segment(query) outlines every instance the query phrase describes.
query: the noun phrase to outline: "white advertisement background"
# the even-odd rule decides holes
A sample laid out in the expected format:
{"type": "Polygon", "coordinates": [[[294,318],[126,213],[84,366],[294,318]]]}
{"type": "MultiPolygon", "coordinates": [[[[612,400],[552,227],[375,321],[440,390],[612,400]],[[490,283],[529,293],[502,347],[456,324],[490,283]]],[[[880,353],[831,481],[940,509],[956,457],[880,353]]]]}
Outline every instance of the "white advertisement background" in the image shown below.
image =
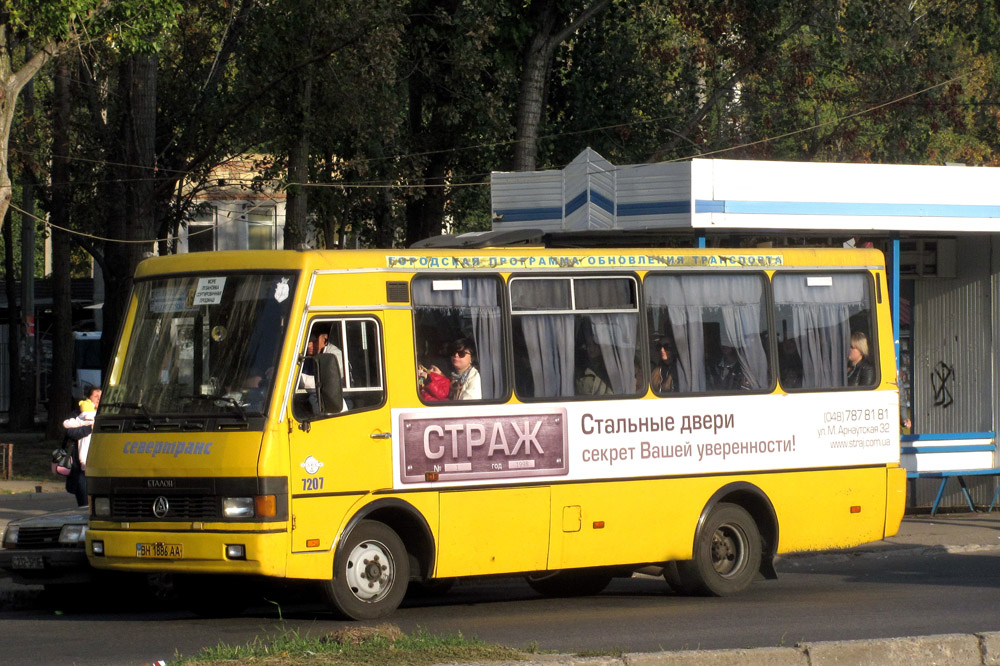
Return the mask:
{"type": "MultiPolygon", "coordinates": [[[[552,403],[552,409],[565,409],[568,416],[568,475],[550,478],[559,481],[689,475],[886,464],[899,462],[899,419],[898,396],[894,390],[798,394],[671,398],[652,400],[614,400],[552,403]],[[650,426],[654,421],[660,426],[656,431],[650,426]],[[663,429],[672,418],[671,430],[663,429]]],[[[414,483],[401,483],[400,415],[421,410],[392,409],[394,488],[467,485],[516,484],[523,480],[514,478],[414,483]]],[[[441,417],[516,414],[524,411],[525,405],[472,405],[425,408],[427,416],[433,414],[441,417]]],[[[537,484],[548,478],[535,476],[523,479],[537,484]]],[[[531,403],[530,409],[544,411],[546,404],[531,403]]]]}

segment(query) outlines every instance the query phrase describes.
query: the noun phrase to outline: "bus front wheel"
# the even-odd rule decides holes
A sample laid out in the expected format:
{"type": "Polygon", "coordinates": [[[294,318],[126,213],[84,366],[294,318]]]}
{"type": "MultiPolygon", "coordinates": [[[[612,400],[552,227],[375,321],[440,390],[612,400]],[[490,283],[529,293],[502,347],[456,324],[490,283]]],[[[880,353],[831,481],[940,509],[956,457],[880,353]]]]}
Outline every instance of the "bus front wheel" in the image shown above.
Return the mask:
{"type": "Polygon", "coordinates": [[[335,609],[350,619],[367,620],[383,617],[393,612],[400,604],[405,594],[409,580],[409,561],[404,544],[395,531],[380,522],[363,519],[349,534],[335,557],[333,575],[331,580],[323,584],[323,591],[328,601],[335,609]]]}
{"type": "Polygon", "coordinates": [[[738,504],[720,503],[711,511],[696,540],[692,559],[676,563],[677,588],[685,593],[696,593],[711,596],[729,596],[745,590],[754,579],[760,567],[762,556],[762,542],[759,530],[752,516],[738,504]]]}

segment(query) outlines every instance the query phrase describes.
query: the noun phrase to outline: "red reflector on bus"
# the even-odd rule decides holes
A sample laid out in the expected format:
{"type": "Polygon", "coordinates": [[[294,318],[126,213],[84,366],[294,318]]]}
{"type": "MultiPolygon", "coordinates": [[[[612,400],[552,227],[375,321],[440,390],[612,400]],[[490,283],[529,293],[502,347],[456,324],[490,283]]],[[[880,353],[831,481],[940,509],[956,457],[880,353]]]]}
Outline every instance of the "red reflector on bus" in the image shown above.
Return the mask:
{"type": "Polygon", "coordinates": [[[593,524],[593,528],[596,529],[602,529],[606,526],[604,521],[594,521],[593,524]]]}
{"type": "Polygon", "coordinates": [[[861,506],[855,505],[850,507],[850,512],[853,514],[860,513],[861,511],[861,506]]]}
{"type": "Polygon", "coordinates": [[[439,480],[439,472],[425,472],[425,481],[431,482],[439,480]]]}
{"type": "Polygon", "coordinates": [[[306,546],[310,548],[314,548],[319,547],[320,543],[320,539],[307,539],[306,544],[306,546]]]}

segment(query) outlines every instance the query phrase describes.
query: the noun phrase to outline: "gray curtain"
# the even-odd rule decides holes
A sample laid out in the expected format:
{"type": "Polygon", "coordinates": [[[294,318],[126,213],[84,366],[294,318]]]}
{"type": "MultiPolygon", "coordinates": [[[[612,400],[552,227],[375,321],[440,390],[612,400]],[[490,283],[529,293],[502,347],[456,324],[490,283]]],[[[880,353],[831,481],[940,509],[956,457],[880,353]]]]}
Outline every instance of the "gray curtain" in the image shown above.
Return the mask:
{"type": "Polygon", "coordinates": [[[575,391],[574,380],[575,355],[574,334],[574,317],[569,314],[552,314],[548,315],[525,315],[517,318],[522,327],[534,386],[534,397],[566,397],[573,396],[575,391]]]}
{"type": "Polygon", "coordinates": [[[784,309],[790,311],[792,326],[791,334],[798,348],[803,367],[802,388],[818,388],[841,387],[846,385],[847,354],[850,346],[850,317],[852,309],[859,310],[867,307],[867,285],[865,276],[858,274],[840,274],[829,276],[785,275],[777,275],[774,280],[775,305],[780,312],[784,309]],[[809,284],[811,276],[814,284],[809,284]]]}
{"type": "Polygon", "coordinates": [[[502,315],[498,298],[497,282],[490,278],[454,278],[416,278],[412,284],[412,301],[415,309],[432,309],[443,315],[460,321],[465,317],[471,317],[472,329],[470,334],[476,347],[483,399],[496,398],[504,394],[501,324],[502,315]],[[434,289],[434,283],[453,283],[457,281],[461,282],[461,289],[434,289]]]}
{"type": "Polygon", "coordinates": [[[610,381],[612,391],[616,395],[627,395],[635,393],[635,355],[637,331],[637,314],[598,314],[588,315],[592,332],[595,340],[601,348],[602,359],[610,381]]]}
{"type": "MultiPolygon", "coordinates": [[[[706,390],[704,327],[707,311],[713,308],[721,319],[721,334],[735,349],[743,371],[752,389],[762,389],[769,384],[767,359],[761,335],[764,327],[762,319],[763,285],[761,278],[749,275],[654,275],[646,278],[647,302],[652,309],[665,309],[670,318],[671,330],[678,351],[678,385],[681,392],[698,392],[706,390]]],[[[663,328],[662,316],[655,324],[663,328]]]]}

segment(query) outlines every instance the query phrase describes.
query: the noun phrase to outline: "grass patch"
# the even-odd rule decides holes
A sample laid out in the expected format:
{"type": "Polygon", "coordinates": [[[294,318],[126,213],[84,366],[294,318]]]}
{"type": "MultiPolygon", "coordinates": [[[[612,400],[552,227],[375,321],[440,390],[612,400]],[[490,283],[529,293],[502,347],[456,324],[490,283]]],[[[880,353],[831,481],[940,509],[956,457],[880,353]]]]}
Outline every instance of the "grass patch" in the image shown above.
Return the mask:
{"type": "Polygon", "coordinates": [[[478,661],[508,661],[525,659],[524,654],[514,649],[457,636],[449,637],[433,636],[422,630],[407,636],[394,625],[384,624],[374,627],[349,627],[318,637],[300,637],[297,632],[289,632],[273,639],[258,639],[241,646],[220,645],[205,649],[193,657],[170,662],[172,666],[230,666],[249,663],[262,666],[322,665],[381,666],[385,664],[397,664],[409,666],[429,666],[433,664],[478,661]]]}

